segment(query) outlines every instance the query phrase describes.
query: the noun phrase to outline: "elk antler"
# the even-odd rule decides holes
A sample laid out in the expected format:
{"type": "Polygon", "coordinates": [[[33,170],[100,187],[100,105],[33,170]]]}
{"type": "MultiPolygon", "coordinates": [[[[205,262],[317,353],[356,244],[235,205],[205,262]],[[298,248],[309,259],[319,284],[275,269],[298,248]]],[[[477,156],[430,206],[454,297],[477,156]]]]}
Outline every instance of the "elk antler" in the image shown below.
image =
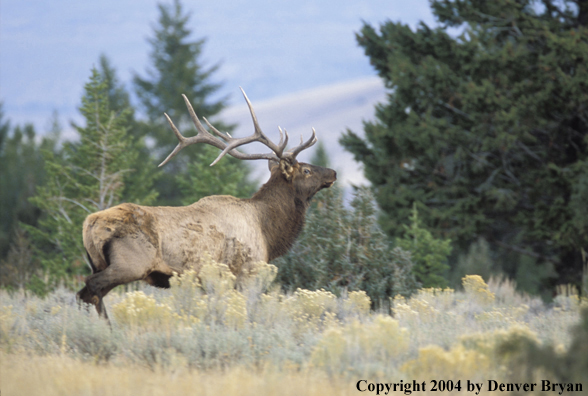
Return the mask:
{"type": "Polygon", "coordinates": [[[218,157],[212,162],[210,166],[215,165],[222,157],[228,153],[235,158],[245,160],[265,159],[276,161],[287,158],[293,161],[301,151],[312,146],[318,140],[314,129],[311,137],[307,142],[303,142],[302,136],[300,145],[299,145],[285,152],[283,152],[288,142],[288,133],[279,128],[280,136],[280,140],[277,145],[270,140],[262,131],[259,125],[251,103],[242,88],[241,90],[249,108],[252,118],[254,126],[254,132],[251,136],[240,138],[233,138],[227,133],[223,133],[210,124],[206,118],[203,118],[206,123],[211,130],[223,140],[218,139],[206,130],[201,123],[187,97],[182,94],[191,118],[198,132],[196,136],[186,138],[178,130],[169,116],[165,112],[164,114],[179,142],[175,148],[159,166],[163,166],[183,148],[196,143],[206,143],[222,150],[218,157]],[[237,151],[236,148],[254,141],[260,142],[272,150],[272,153],[260,154],[247,154],[237,151]]]}

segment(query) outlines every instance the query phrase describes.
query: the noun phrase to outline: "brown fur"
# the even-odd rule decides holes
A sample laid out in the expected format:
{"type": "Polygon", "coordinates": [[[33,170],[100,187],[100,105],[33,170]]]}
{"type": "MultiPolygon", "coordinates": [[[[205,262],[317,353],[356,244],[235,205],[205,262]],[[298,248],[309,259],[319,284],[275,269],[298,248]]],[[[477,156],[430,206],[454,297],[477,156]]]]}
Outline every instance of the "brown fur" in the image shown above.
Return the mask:
{"type": "Polygon", "coordinates": [[[189,267],[199,271],[204,254],[209,254],[213,260],[227,264],[238,278],[244,274],[250,264],[260,261],[268,262],[284,254],[289,250],[302,229],[306,212],[311,198],[322,188],[330,187],[337,178],[334,170],[288,160],[281,160],[280,165],[272,167],[270,180],[250,199],[240,199],[229,196],[211,196],[185,207],[149,207],[126,203],[89,215],[83,225],[83,240],[93,272],[86,280],[86,286],[77,293],[81,301],[95,305],[99,315],[107,316],[102,299],[114,287],[141,279],[156,287],[169,287],[169,279],[174,272],[181,273],[189,267]]]}

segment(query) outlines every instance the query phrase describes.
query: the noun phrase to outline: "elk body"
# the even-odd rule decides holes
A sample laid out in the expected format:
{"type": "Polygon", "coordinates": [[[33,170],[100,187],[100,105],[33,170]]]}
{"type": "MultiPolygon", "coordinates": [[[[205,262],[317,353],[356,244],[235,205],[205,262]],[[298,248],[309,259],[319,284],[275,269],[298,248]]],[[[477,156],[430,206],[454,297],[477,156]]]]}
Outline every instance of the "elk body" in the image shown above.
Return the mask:
{"type": "Polygon", "coordinates": [[[186,207],[150,207],[126,203],[89,215],[83,224],[83,241],[93,273],[86,278],[86,286],[76,294],[79,300],[95,305],[99,315],[108,318],[102,298],[116,286],[140,280],[158,287],[169,287],[169,278],[175,273],[181,273],[187,269],[199,270],[203,257],[208,254],[215,261],[227,264],[233,273],[238,277],[245,273],[250,264],[261,261],[268,262],[286,253],[290,248],[301,231],[311,198],[320,190],[331,186],[336,181],[336,172],[330,169],[298,162],[296,156],[317,141],[314,130],[309,140],[288,151],[284,151],[288,140],[287,133],[281,135],[279,144],[272,143],[260,129],[250,101],[243,92],[252,116],[255,132],[251,136],[238,139],[219,131],[204,119],[209,127],[219,138],[215,137],[202,126],[188,99],[183,96],[198,133],[195,137],[184,138],[169,117],[165,115],[179,141],[177,147],[159,166],[164,165],[184,147],[197,143],[209,144],[223,150],[211,165],[216,164],[226,153],[241,160],[268,159],[271,177],[250,199],[240,199],[230,196],[208,196],[186,207]],[[237,147],[254,141],[261,142],[273,151],[266,154],[246,154],[236,150],[237,147]]]}

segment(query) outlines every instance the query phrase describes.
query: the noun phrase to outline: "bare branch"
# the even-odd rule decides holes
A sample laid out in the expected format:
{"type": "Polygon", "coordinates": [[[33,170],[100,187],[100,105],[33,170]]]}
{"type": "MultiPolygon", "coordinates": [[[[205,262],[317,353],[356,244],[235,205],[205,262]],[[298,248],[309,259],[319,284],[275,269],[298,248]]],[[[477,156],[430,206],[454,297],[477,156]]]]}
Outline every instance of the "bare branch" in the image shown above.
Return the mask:
{"type": "MultiPolygon", "coordinates": [[[[88,208],[84,205],[77,201],[63,196],[58,196],[60,197],[54,197],[53,199],[61,201],[64,201],[72,203],[77,206],[78,206],[88,213],[93,213],[93,211],[88,208]]],[[[68,219],[70,218],[67,215],[68,219]]],[[[69,220],[70,222],[72,221],[70,220],[69,220]]]]}

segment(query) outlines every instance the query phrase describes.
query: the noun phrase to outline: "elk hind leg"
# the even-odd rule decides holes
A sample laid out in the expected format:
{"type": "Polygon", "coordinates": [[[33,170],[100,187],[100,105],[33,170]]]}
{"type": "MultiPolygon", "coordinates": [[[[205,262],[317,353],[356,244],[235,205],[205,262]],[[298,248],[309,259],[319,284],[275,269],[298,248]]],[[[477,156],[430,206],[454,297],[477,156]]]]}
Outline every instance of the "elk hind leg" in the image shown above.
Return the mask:
{"type": "Polygon", "coordinates": [[[156,249],[144,238],[125,238],[113,240],[107,250],[109,266],[102,271],[98,272],[87,277],[86,282],[86,286],[77,294],[82,301],[95,305],[97,311],[100,317],[108,318],[103,299],[113,288],[119,285],[126,284],[138,280],[144,279],[154,266],[154,259],[156,255],[156,249]]]}
{"type": "Polygon", "coordinates": [[[91,292],[87,285],[77,293],[78,303],[85,302],[83,303],[94,305],[99,316],[105,319],[109,320],[104,303],[103,298],[114,286],[98,292],[91,292]]]}
{"type": "MultiPolygon", "coordinates": [[[[81,307],[83,303],[95,305],[99,315],[101,310],[98,306],[99,300],[96,300],[97,296],[94,295],[89,289],[87,285],[80,290],[76,294],[76,298],[80,307],[81,307]]],[[[91,254],[86,250],[87,255],[93,275],[102,270],[97,269],[91,254]]],[[[97,256],[96,260],[101,260],[101,258],[97,256]]],[[[107,265],[106,263],[103,267],[107,265]]],[[[101,311],[105,312],[104,310],[101,311]]]]}

